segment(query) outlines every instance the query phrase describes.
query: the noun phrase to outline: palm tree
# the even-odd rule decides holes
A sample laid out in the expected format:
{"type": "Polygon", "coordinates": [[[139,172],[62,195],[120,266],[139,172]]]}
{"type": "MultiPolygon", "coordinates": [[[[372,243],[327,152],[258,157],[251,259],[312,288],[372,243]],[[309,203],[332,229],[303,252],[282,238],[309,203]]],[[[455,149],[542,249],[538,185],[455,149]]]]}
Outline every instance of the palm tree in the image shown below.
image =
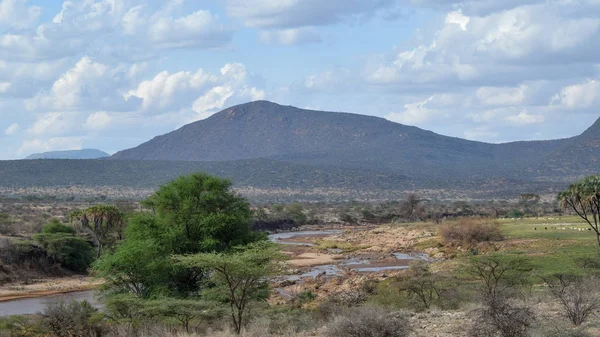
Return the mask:
{"type": "Polygon", "coordinates": [[[597,242],[600,251],[600,175],[593,175],[585,178],[573,184],[567,189],[558,195],[558,199],[563,209],[572,209],[577,215],[583,219],[596,234],[597,242]]]}

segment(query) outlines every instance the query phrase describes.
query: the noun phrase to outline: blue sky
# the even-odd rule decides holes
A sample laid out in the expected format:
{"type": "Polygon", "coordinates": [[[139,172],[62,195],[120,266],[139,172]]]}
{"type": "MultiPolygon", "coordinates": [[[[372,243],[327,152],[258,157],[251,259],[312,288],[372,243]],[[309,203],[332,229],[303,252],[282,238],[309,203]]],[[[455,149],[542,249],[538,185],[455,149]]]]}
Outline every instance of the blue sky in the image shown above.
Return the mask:
{"type": "Polygon", "coordinates": [[[561,138],[579,134],[600,117],[600,4],[597,0],[270,0],[70,0],[0,0],[0,159],[18,159],[35,152],[87,148],[95,148],[112,152],[131,147],[193,121],[203,119],[229,106],[260,99],[306,108],[367,114],[453,136],[488,142],[561,138]]]}

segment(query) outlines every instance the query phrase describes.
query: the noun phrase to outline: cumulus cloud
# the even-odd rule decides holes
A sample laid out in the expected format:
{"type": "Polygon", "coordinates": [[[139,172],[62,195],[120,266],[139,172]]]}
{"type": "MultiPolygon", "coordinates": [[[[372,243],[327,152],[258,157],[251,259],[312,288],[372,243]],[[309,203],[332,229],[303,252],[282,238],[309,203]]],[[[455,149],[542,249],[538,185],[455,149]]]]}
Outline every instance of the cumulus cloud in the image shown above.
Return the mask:
{"type": "MultiPolygon", "coordinates": [[[[218,17],[206,10],[198,10],[184,14],[179,14],[183,7],[183,1],[118,1],[110,0],[88,1],[64,1],[61,11],[49,22],[42,23],[34,30],[22,31],[0,35],[0,59],[11,60],[50,60],[85,53],[94,53],[104,57],[115,57],[136,59],[157,57],[160,50],[184,48],[210,49],[223,47],[230,43],[232,36],[232,31],[224,25],[218,17]]],[[[4,0],[4,3],[22,2],[22,0],[4,0]]],[[[0,9],[0,23],[2,17],[0,9]]]]}
{"type": "Polygon", "coordinates": [[[600,82],[597,80],[588,80],[586,83],[570,85],[562,89],[562,91],[554,96],[552,102],[557,105],[561,106],[568,109],[589,108],[600,101],[600,82]]]}
{"type": "Polygon", "coordinates": [[[167,108],[174,110],[189,109],[195,113],[191,118],[195,120],[208,117],[217,109],[221,109],[227,104],[234,102],[241,102],[248,99],[253,100],[264,99],[265,91],[251,85],[251,76],[244,65],[239,63],[225,64],[218,75],[210,74],[201,69],[194,72],[182,72],[171,74],[167,72],[162,72],[150,80],[142,82],[134,89],[129,91],[126,95],[127,99],[138,98],[142,100],[142,110],[156,114],[167,108]]]}
{"type": "Polygon", "coordinates": [[[27,28],[38,19],[42,11],[41,7],[28,4],[28,0],[0,0],[0,27],[5,26],[11,28],[27,28]]]}

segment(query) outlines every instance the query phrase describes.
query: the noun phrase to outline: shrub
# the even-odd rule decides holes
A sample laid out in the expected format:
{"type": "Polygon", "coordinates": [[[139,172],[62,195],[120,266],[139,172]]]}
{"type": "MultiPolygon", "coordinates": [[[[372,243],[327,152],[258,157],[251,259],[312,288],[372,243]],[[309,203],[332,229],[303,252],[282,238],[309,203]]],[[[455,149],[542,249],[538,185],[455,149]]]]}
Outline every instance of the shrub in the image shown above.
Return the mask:
{"type": "Polygon", "coordinates": [[[495,297],[497,298],[488,298],[484,304],[484,308],[478,311],[477,316],[471,329],[471,335],[475,337],[493,337],[499,334],[503,337],[525,337],[529,335],[529,331],[534,323],[535,319],[533,311],[527,307],[516,306],[504,299],[495,297]]]}
{"type": "Polygon", "coordinates": [[[403,337],[407,336],[411,330],[407,319],[399,314],[393,314],[379,309],[368,307],[361,307],[348,310],[342,315],[335,318],[330,324],[327,329],[327,336],[332,337],[403,337]]]}
{"type": "Polygon", "coordinates": [[[75,230],[71,227],[63,224],[57,219],[53,219],[51,222],[46,225],[42,226],[41,233],[46,234],[53,234],[62,233],[75,235],[75,230]]]}
{"type": "Polygon", "coordinates": [[[35,337],[43,335],[43,329],[32,319],[21,316],[12,316],[5,318],[0,318],[0,337],[35,337]]]}
{"type": "Polygon", "coordinates": [[[82,272],[88,269],[94,259],[94,253],[90,244],[81,238],[65,233],[56,233],[52,234],[38,234],[35,238],[46,252],[47,256],[56,262],[60,263],[64,267],[72,271],[82,272]]]}
{"type": "Polygon", "coordinates": [[[574,326],[579,326],[592,314],[600,307],[600,300],[598,292],[598,281],[594,278],[585,278],[577,276],[561,275],[555,275],[544,280],[553,296],[558,299],[563,309],[563,314],[574,326]]]}
{"type": "Polygon", "coordinates": [[[73,301],[69,303],[63,302],[56,302],[48,304],[43,312],[44,320],[44,325],[53,337],[84,337],[96,335],[97,336],[101,335],[102,327],[98,318],[97,309],[93,308],[88,302],[84,301],[81,302],[73,301]]]}
{"type": "Polygon", "coordinates": [[[442,289],[441,286],[441,278],[437,275],[432,273],[429,268],[429,265],[424,261],[417,260],[411,263],[410,268],[410,276],[403,282],[402,287],[407,293],[409,298],[416,302],[415,304],[418,309],[429,309],[433,303],[438,301],[440,297],[442,289]]]}
{"type": "Polygon", "coordinates": [[[477,219],[462,219],[457,222],[444,224],[440,228],[440,233],[445,243],[455,245],[460,245],[471,246],[480,242],[495,241],[500,241],[504,238],[500,232],[498,224],[494,222],[477,219]]]}

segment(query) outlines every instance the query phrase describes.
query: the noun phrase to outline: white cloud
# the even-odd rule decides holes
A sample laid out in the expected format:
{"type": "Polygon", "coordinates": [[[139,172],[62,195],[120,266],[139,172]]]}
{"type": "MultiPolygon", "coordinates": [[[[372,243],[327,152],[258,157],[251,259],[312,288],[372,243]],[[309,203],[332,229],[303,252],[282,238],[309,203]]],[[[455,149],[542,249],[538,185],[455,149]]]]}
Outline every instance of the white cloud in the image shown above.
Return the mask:
{"type": "Polygon", "coordinates": [[[51,112],[40,115],[38,118],[30,129],[29,132],[35,136],[61,134],[70,131],[72,126],[70,116],[62,112],[51,112]]]}
{"type": "Polygon", "coordinates": [[[19,131],[19,129],[20,127],[18,123],[14,123],[5,129],[5,135],[9,135],[9,136],[14,134],[19,131]]]}
{"type": "Polygon", "coordinates": [[[395,112],[388,114],[385,118],[392,121],[404,124],[413,125],[420,125],[431,120],[436,114],[436,110],[427,107],[428,103],[431,103],[436,96],[432,96],[424,100],[417,102],[404,105],[404,111],[400,112],[395,112]]]}
{"type": "Polygon", "coordinates": [[[176,111],[190,109],[195,113],[189,119],[194,120],[206,118],[219,109],[233,102],[239,103],[246,99],[255,100],[265,98],[265,92],[251,84],[250,75],[244,65],[239,63],[230,63],[221,67],[219,75],[210,74],[201,69],[194,72],[182,72],[171,74],[165,71],[158,74],[153,79],[142,82],[134,89],[129,91],[125,96],[129,99],[136,97],[142,100],[142,110],[153,115],[167,108],[176,111]]]}
{"type": "Polygon", "coordinates": [[[491,87],[481,87],[476,91],[476,95],[479,100],[482,104],[489,105],[506,105],[510,106],[522,104],[526,98],[526,87],[523,85],[517,88],[491,87]]]}
{"type": "Polygon", "coordinates": [[[553,97],[553,104],[557,104],[568,109],[587,108],[592,106],[596,103],[600,101],[600,83],[596,80],[589,80],[585,83],[572,85],[563,88],[561,92],[553,97]]]}
{"type": "Polygon", "coordinates": [[[28,0],[0,0],[0,27],[5,26],[17,28],[27,28],[39,18],[42,10],[39,6],[28,6],[28,0]]]}
{"type": "Polygon", "coordinates": [[[53,84],[49,92],[40,92],[33,98],[26,101],[26,106],[30,111],[49,107],[54,110],[87,110],[87,108],[113,110],[128,110],[134,108],[136,101],[127,101],[119,91],[128,83],[123,77],[130,70],[122,67],[111,67],[97,62],[87,56],[82,58],[71,68],[60,76],[53,84]]]}
{"type": "Polygon", "coordinates": [[[113,118],[106,112],[95,112],[89,115],[83,127],[90,130],[101,130],[107,128],[110,124],[113,118]]]}
{"type": "Polygon", "coordinates": [[[538,124],[542,123],[546,120],[545,119],[543,115],[535,114],[531,114],[525,111],[523,111],[516,115],[506,116],[506,120],[515,125],[521,125],[538,124]]]}
{"type": "MultiPolygon", "coordinates": [[[[136,59],[157,57],[161,50],[184,48],[211,49],[227,46],[232,38],[232,31],[224,25],[218,17],[206,10],[196,10],[186,14],[182,1],[137,1],[133,0],[123,1],[108,0],[86,1],[64,1],[61,10],[52,21],[39,24],[38,29],[4,33],[0,33],[0,59],[17,61],[24,60],[48,60],[85,54],[94,54],[105,58],[136,59]]],[[[22,0],[4,0],[4,3],[23,2],[22,0]]]]}
{"type": "Polygon", "coordinates": [[[306,44],[321,43],[322,41],[320,34],[313,28],[294,28],[290,29],[272,30],[260,31],[260,38],[263,43],[271,44],[292,45],[299,45],[306,44]]]}
{"type": "Polygon", "coordinates": [[[11,83],[9,82],[0,82],[0,93],[4,93],[8,91],[8,90],[11,86],[11,83]]]}
{"type": "Polygon", "coordinates": [[[43,152],[63,150],[79,150],[83,148],[84,137],[52,137],[54,138],[44,139],[35,138],[31,140],[24,141],[20,148],[19,147],[18,153],[23,154],[27,154],[39,152],[43,152]]]}

